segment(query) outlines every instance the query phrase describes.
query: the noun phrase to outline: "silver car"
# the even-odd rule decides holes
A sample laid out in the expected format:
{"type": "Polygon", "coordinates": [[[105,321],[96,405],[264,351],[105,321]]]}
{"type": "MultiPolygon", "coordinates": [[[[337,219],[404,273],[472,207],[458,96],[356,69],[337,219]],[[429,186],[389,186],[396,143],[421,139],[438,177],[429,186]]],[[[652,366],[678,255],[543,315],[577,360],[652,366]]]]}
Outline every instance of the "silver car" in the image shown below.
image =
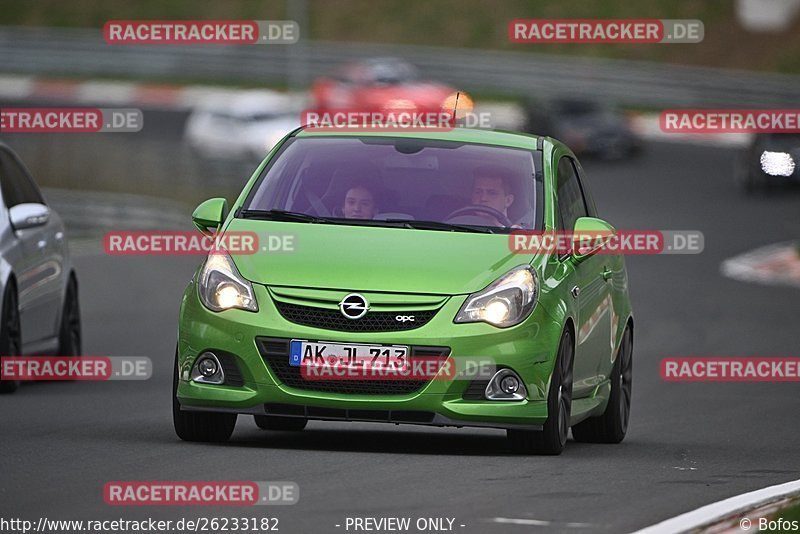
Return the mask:
{"type": "MultiPolygon", "coordinates": [[[[2,297],[0,308],[0,356],[39,355],[75,356],[81,354],[81,328],[77,280],[68,251],[63,223],[57,213],[47,206],[41,193],[23,162],[7,145],[0,143],[0,267],[0,293],[2,297]]],[[[0,392],[14,392],[20,384],[16,380],[4,380],[0,374],[0,392]]]]}

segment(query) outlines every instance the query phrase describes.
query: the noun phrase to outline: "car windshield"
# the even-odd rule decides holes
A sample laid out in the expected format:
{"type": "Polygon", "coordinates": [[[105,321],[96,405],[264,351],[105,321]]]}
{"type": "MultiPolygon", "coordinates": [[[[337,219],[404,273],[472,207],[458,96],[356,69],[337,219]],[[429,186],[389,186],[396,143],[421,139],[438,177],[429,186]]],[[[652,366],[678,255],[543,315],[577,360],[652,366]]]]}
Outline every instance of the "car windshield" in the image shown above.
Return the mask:
{"type": "Polygon", "coordinates": [[[240,213],[242,217],[280,218],[298,222],[328,223],[441,230],[479,231],[506,234],[515,228],[536,229],[535,153],[530,150],[445,141],[386,137],[330,137],[290,138],[259,179],[240,213]]]}

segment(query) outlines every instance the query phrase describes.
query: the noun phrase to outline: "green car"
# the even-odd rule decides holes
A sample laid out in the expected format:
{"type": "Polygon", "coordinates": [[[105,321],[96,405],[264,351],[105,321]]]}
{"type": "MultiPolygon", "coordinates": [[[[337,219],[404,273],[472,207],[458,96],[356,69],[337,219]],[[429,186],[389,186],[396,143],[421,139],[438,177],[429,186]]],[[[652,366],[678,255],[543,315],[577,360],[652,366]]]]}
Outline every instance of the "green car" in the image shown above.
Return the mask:
{"type": "Polygon", "coordinates": [[[612,226],[598,218],[579,163],[568,147],[551,138],[506,132],[455,128],[448,131],[322,131],[302,127],[286,136],[265,158],[231,208],[220,197],[203,202],[193,213],[193,224],[206,234],[255,238],[258,246],[213,250],[194,275],[182,297],[174,378],[173,416],[176,433],[183,440],[219,442],[230,438],[239,414],[253,415],[260,429],[301,431],[309,420],[361,421],[505,429],[513,449],[523,453],[560,454],[571,429],[576,441],[618,443],[626,434],[630,414],[633,323],[623,256],[601,252],[602,243],[565,252],[514,248],[515,236],[547,231],[613,233],[612,226]]]}

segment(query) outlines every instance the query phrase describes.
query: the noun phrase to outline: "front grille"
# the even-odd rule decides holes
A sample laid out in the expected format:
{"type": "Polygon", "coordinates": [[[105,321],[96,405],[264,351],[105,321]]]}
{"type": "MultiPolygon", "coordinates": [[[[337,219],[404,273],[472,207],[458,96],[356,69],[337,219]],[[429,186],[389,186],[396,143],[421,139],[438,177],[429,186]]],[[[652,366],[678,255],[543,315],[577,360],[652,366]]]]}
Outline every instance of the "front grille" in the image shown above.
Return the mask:
{"type": "Polygon", "coordinates": [[[422,326],[431,320],[438,310],[425,310],[382,312],[369,312],[360,319],[349,319],[343,316],[339,310],[299,305],[276,300],[275,304],[280,314],[289,321],[301,325],[324,329],[351,332],[390,332],[411,330],[422,326]],[[415,320],[402,322],[395,319],[397,315],[413,316],[415,320]]]}
{"type": "MultiPolygon", "coordinates": [[[[262,357],[279,381],[289,387],[309,391],[332,393],[373,395],[401,395],[414,393],[422,389],[430,381],[422,380],[307,380],[301,374],[300,367],[289,365],[290,340],[282,338],[257,337],[256,342],[262,357]]],[[[434,357],[446,358],[449,354],[450,349],[446,347],[431,347],[411,346],[409,361],[423,357],[427,359],[434,357]]]]}

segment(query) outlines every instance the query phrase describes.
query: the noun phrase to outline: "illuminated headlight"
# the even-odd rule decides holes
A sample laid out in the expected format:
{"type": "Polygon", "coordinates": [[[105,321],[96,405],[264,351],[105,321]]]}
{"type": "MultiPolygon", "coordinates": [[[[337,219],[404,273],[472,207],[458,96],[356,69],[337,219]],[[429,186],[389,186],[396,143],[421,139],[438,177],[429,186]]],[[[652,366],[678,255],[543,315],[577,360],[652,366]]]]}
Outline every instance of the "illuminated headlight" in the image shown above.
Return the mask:
{"type": "Polygon", "coordinates": [[[760,160],[761,167],[764,173],[774,176],[790,176],[794,173],[795,167],[795,162],[790,154],[783,152],[764,151],[761,155],[760,160]]]}
{"type": "Polygon", "coordinates": [[[535,272],[529,265],[514,268],[480,292],[470,295],[455,318],[455,323],[484,322],[503,328],[517,325],[526,319],[531,313],[535,305],[538,294],[538,290],[535,272]]]}
{"type": "Polygon", "coordinates": [[[259,311],[255,298],[252,285],[240,275],[229,255],[224,252],[212,252],[208,257],[199,275],[198,291],[201,302],[212,311],[220,311],[235,308],[252,311],[259,311]]]}

